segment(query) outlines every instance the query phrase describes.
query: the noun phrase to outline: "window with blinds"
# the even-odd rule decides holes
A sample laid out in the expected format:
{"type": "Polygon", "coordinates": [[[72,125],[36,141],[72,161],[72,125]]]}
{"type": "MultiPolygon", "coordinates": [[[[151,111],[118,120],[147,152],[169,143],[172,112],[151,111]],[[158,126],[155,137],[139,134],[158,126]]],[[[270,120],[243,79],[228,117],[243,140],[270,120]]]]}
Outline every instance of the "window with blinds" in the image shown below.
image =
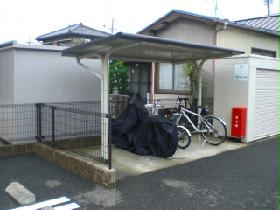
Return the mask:
{"type": "Polygon", "coordinates": [[[258,48],[251,48],[251,53],[254,54],[264,56],[276,58],[276,51],[272,51],[258,48]]]}
{"type": "Polygon", "coordinates": [[[179,64],[175,65],[170,63],[160,63],[158,67],[158,90],[161,92],[183,92],[190,91],[190,81],[189,77],[186,76],[183,69],[183,64],[179,64]]]}

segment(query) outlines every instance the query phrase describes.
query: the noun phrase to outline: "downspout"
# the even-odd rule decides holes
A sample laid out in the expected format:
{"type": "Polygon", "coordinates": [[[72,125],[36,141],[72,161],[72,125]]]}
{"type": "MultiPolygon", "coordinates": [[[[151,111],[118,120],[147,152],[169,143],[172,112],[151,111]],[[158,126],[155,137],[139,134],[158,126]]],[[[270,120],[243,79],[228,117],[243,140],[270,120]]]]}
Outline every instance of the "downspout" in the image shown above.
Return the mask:
{"type": "MultiPolygon", "coordinates": [[[[217,46],[217,36],[218,32],[223,31],[225,31],[227,29],[228,21],[230,20],[226,19],[225,19],[223,23],[224,24],[222,28],[218,29],[217,27],[219,23],[215,23],[215,26],[213,36],[213,45],[216,46],[217,46]]],[[[213,95],[213,99],[214,99],[215,85],[215,75],[216,65],[216,61],[217,60],[213,59],[213,69],[212,73],[213,79],[213,90],[212,88],[213,95]]],[[[212,110],[214,113],[214,101],[213,102],[213,110],[212,110]]]]}
{"type": "MultiPolygon", "coordinates": [[[[115,48],[112,49],[102,56],[100,56],[101,62],[101,69],[102,73],[101,78],[101,114],[108,114],[110,110],[109,109],[109,103],[108,96],[109,90],[108,92],[109,86],[109,59],[112,53],[117,51],[119,50],[123,50],[140,44],[136,43],[136,44],[132,44],[115,48]]],[[[103,153],[103,158],[108,160],[108,145],[109,141],[108,136],[108,122],[109,124],[108,118],[102,117],[101,118],[101,146],[103,153]]]]}
{"type": "Polygon", "coordinates": [[[132,47],[140,44],[138,43],[134,44],[132,44],[125,46],[114,48],[109,51],[104,55],[94,54],[96,56],[101,60],[101,72],[98,72],[81,63],[79,57],[76,57],[77,63],[80,66],[85,70],[90,73],[93,74],[99,78],[100,78],[101,82],[101,142],[102,154],[103,158],[108,160],[108,129],[108,118],[103,117],[103,114],[108,114],[109,112],[109,102],[108,97],[109,81],[109,59],[112,53],[116,51],[121,50],[132,47]]]}
{"type": "MultiPolygon", "coordinates": [[[[82,69],[90,73],[95,75],[97,77],[102,80],[102,72],[99,72],[93,69],[92,69],[89,67],[81,63],[80,58],[78,57],[76,57],[77,64],[82,67],[82,69]]],[[[99,57],[100,59],[100,56],[99,57]]]]}
{"type": "Polygon", "coordinates": [[[100,79],[101,83],[101,120],[101,150],[103,154],[102,154],[104,159],[108,159],[109,155],[108,154],[108,124],[109,120],[102,115],[105,114],[109,113],[108,106],[108,97],[104,97],[104,95],[108,95],[108,81],[106,83],[106,80],[108,80],[109,65],[109,54],[104,56],[99,55],[95,54],[101,61],[101,72],[99,72],[81,63],[80,58],[76,57],[77,64],[82,67],[82,70],[84,70],[94,75],[100,79]],[[106,84],[103,84],[105,80],[106,84]],[[107,103],[107,106],[103,106],[106,105],[107,103]]]}

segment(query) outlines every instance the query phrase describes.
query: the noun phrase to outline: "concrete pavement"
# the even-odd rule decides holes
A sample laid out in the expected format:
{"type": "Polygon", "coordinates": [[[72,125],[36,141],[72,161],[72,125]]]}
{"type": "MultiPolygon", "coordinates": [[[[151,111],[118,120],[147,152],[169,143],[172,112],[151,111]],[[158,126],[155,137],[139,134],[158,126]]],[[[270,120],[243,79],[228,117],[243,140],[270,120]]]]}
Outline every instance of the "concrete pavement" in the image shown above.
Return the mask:
{"type": "Polygon", "coordinates": [[[234,209],[263,209],[279,209],[279,136],[252,143],[247,147],[222,153],[215,156],[204,158],[187,163],[135,176],[130,176],[119,181],[116,190],[109,190],[86,181],[77,176],[71,174],[60,168],[50,164],[44,160],[33,156],[27,156],[8,158],[0,160],[0,169],[1,173],[0,186],[0,209],[3,210],[16,206],[13,200],[8,197],[3,191],[8,184],[12,181],[18,181],[23,184],[31,191],[35,193],[38,201],[65,196],[69,197],[74,201],[81,205],[81,209],[151,209],[166,209],[170,210],[185,209],[189,209],[193,210],[200,209],[225,209],[229,210],[234,209]]]}
{"type": "MultiPolygon", "coordinates": [[[[202,158],[213,156],[221,153],[226,151],[235,150],[247,146],[248,144],[238,142],[238,141],[227,140],[223,143],[217,146],[211,145],[207,143],[204,144],[204,140],[197,135],[193,135],[191,143],[186,149],[178,149],[172,157],[168,158],[160,158],[152,156],[140,156],[135,154],[128,151],[117,148],[113,148],[113,168],[115,168],[117,172],[117,180],[121,179],[127,176],[135,175],[139,175],[145,173],[186,163],[202,158]]],[[[88,151],[91,152],[91,150],[88,151]]]]}

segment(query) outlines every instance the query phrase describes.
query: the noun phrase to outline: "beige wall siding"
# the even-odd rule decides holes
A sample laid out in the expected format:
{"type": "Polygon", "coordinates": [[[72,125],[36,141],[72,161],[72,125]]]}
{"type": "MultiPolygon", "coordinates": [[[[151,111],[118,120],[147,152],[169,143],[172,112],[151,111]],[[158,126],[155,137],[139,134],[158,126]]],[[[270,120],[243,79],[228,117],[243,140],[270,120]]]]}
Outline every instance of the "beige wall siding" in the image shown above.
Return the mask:
{"type": "Polygon", "coordinates": [[[276,51],[277,57],[278,59],[279,57],[279,39],[275,37],[259,33],[248,31],[238,29],[230,27],[228,27],[227,30],[223,31],[219,31],[217,34],[217,46],[235,49],[245,51],[247,55],[251,54],[251,49],[252,47],[264,49],[274,51],[276,51]]]}
{"type": "Polygon", "coordinates": [[[181,18],[167,26],[162,29],[162,30],[158,31],[156,35],[159,37],[166,38],[170,38],[178,40],[186,41],[187,42],[203,44],[208,45],[213,45],[213,28],[204,24],[186,19],[181,18]]]}
{"type": "MultiPolygon", "coordinates": [[[[161,30],[157,32],[156,36],[163,38],[167,38],[179,40],[188,42],[192,43],[208,45],[213,45],[213,27],[196,21],[192,21],[184,18],[180,18],[169,25],[165,27],[161,30]]],[[[212,109],[213,91],[213,60],[208,60],[203,66],[203,75],[202,82],[203,84],[202,89],[203,87],[202,103],[209,105],[212,109]]]]}

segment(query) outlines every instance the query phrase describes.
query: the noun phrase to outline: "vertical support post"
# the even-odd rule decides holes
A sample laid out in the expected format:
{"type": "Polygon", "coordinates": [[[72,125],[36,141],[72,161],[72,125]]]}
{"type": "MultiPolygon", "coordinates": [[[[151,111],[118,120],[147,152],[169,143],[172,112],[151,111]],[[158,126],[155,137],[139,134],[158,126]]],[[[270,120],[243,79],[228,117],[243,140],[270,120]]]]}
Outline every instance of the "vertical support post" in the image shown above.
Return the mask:
{"type": "MultiPolygon", "coordinates": [[[[202,67],[204,63],[205,63],[207,59],[205,59],[201,60],[198,64],[198,62],[193,62],[194,65],[198,72],[198,105],[197,103],[198,107],[198,113],[202,112],[201,111],[202,99],[202,67]]],[[[198,124],[200,124],[200,120],[198,117],[198,124]]]]}
{"type": "MultiPolygon", "coordinates": [[[[205,62],[206,62],[206,59],[202,59],[204,60],[201,60],[199,64],[197,62],[196,65],[198,73],[198,106],[201,106],[202,104],[202,67],[205,62]]],[[[200,114],[201,108],[198,109],[198,110],[200,114]]]]}
{"type": "MultiPolygon", "coordinates": [[[[198,66],[198,106],[201,106],[202,104],[202,70],[203,69],[199,68],[199,64],[198,66]]],[[[201,108],[197,109],[199,110],[200,113],[201,108]]]]}
{"type": "Polygon", "coordinates": [[[112,116],[111,114],[107,114],[107,116],[106,116],[108,119],[108,168],[109,170],[112,169],[112,116]]]}
{"type": "Polygon", "coordinates": [[[151,83],[150,88],[150,95],[149,100],[152,101],[154,100],[155,96],[155,76],[156,68],[156,64],[153,62],[151,66],[151,71],[150,76],[151,74],[150,79],[150,85],[151,83]]]}
{"type": "MultiPolygon", "coordinates": [[[[108,94],[109,80],[109,57],[107,56],[103,56],[105,57],[101,57],[101,67],[103,75],[102,79],[101,80],[101,114],[108,114],[109,110],[108,94]]],[[[108,120],[106,117],[102,117],[101,120],[101,148],[103,153],[103,157],[105,160],[108,159],[108,129],[109,123],[108,125],[108,120]]]]}
{"type": "Polygon", "coordinates": [[[55,148],[55,107],[53,106],[51,106],[51,135],[52,147],[55,148]]]}
{"type": "Polygon", "coordinates": [[[37,103],[35,104],[36,110],[36,137],[35,137],[38,142],[41,142],[42,138],[42,131],[41,133],[42,128],[42,124],[41,121],[42,123],[41,115],[42,111],[41,113],[41,108],[43,104],[41,103],[37,103]]]}

